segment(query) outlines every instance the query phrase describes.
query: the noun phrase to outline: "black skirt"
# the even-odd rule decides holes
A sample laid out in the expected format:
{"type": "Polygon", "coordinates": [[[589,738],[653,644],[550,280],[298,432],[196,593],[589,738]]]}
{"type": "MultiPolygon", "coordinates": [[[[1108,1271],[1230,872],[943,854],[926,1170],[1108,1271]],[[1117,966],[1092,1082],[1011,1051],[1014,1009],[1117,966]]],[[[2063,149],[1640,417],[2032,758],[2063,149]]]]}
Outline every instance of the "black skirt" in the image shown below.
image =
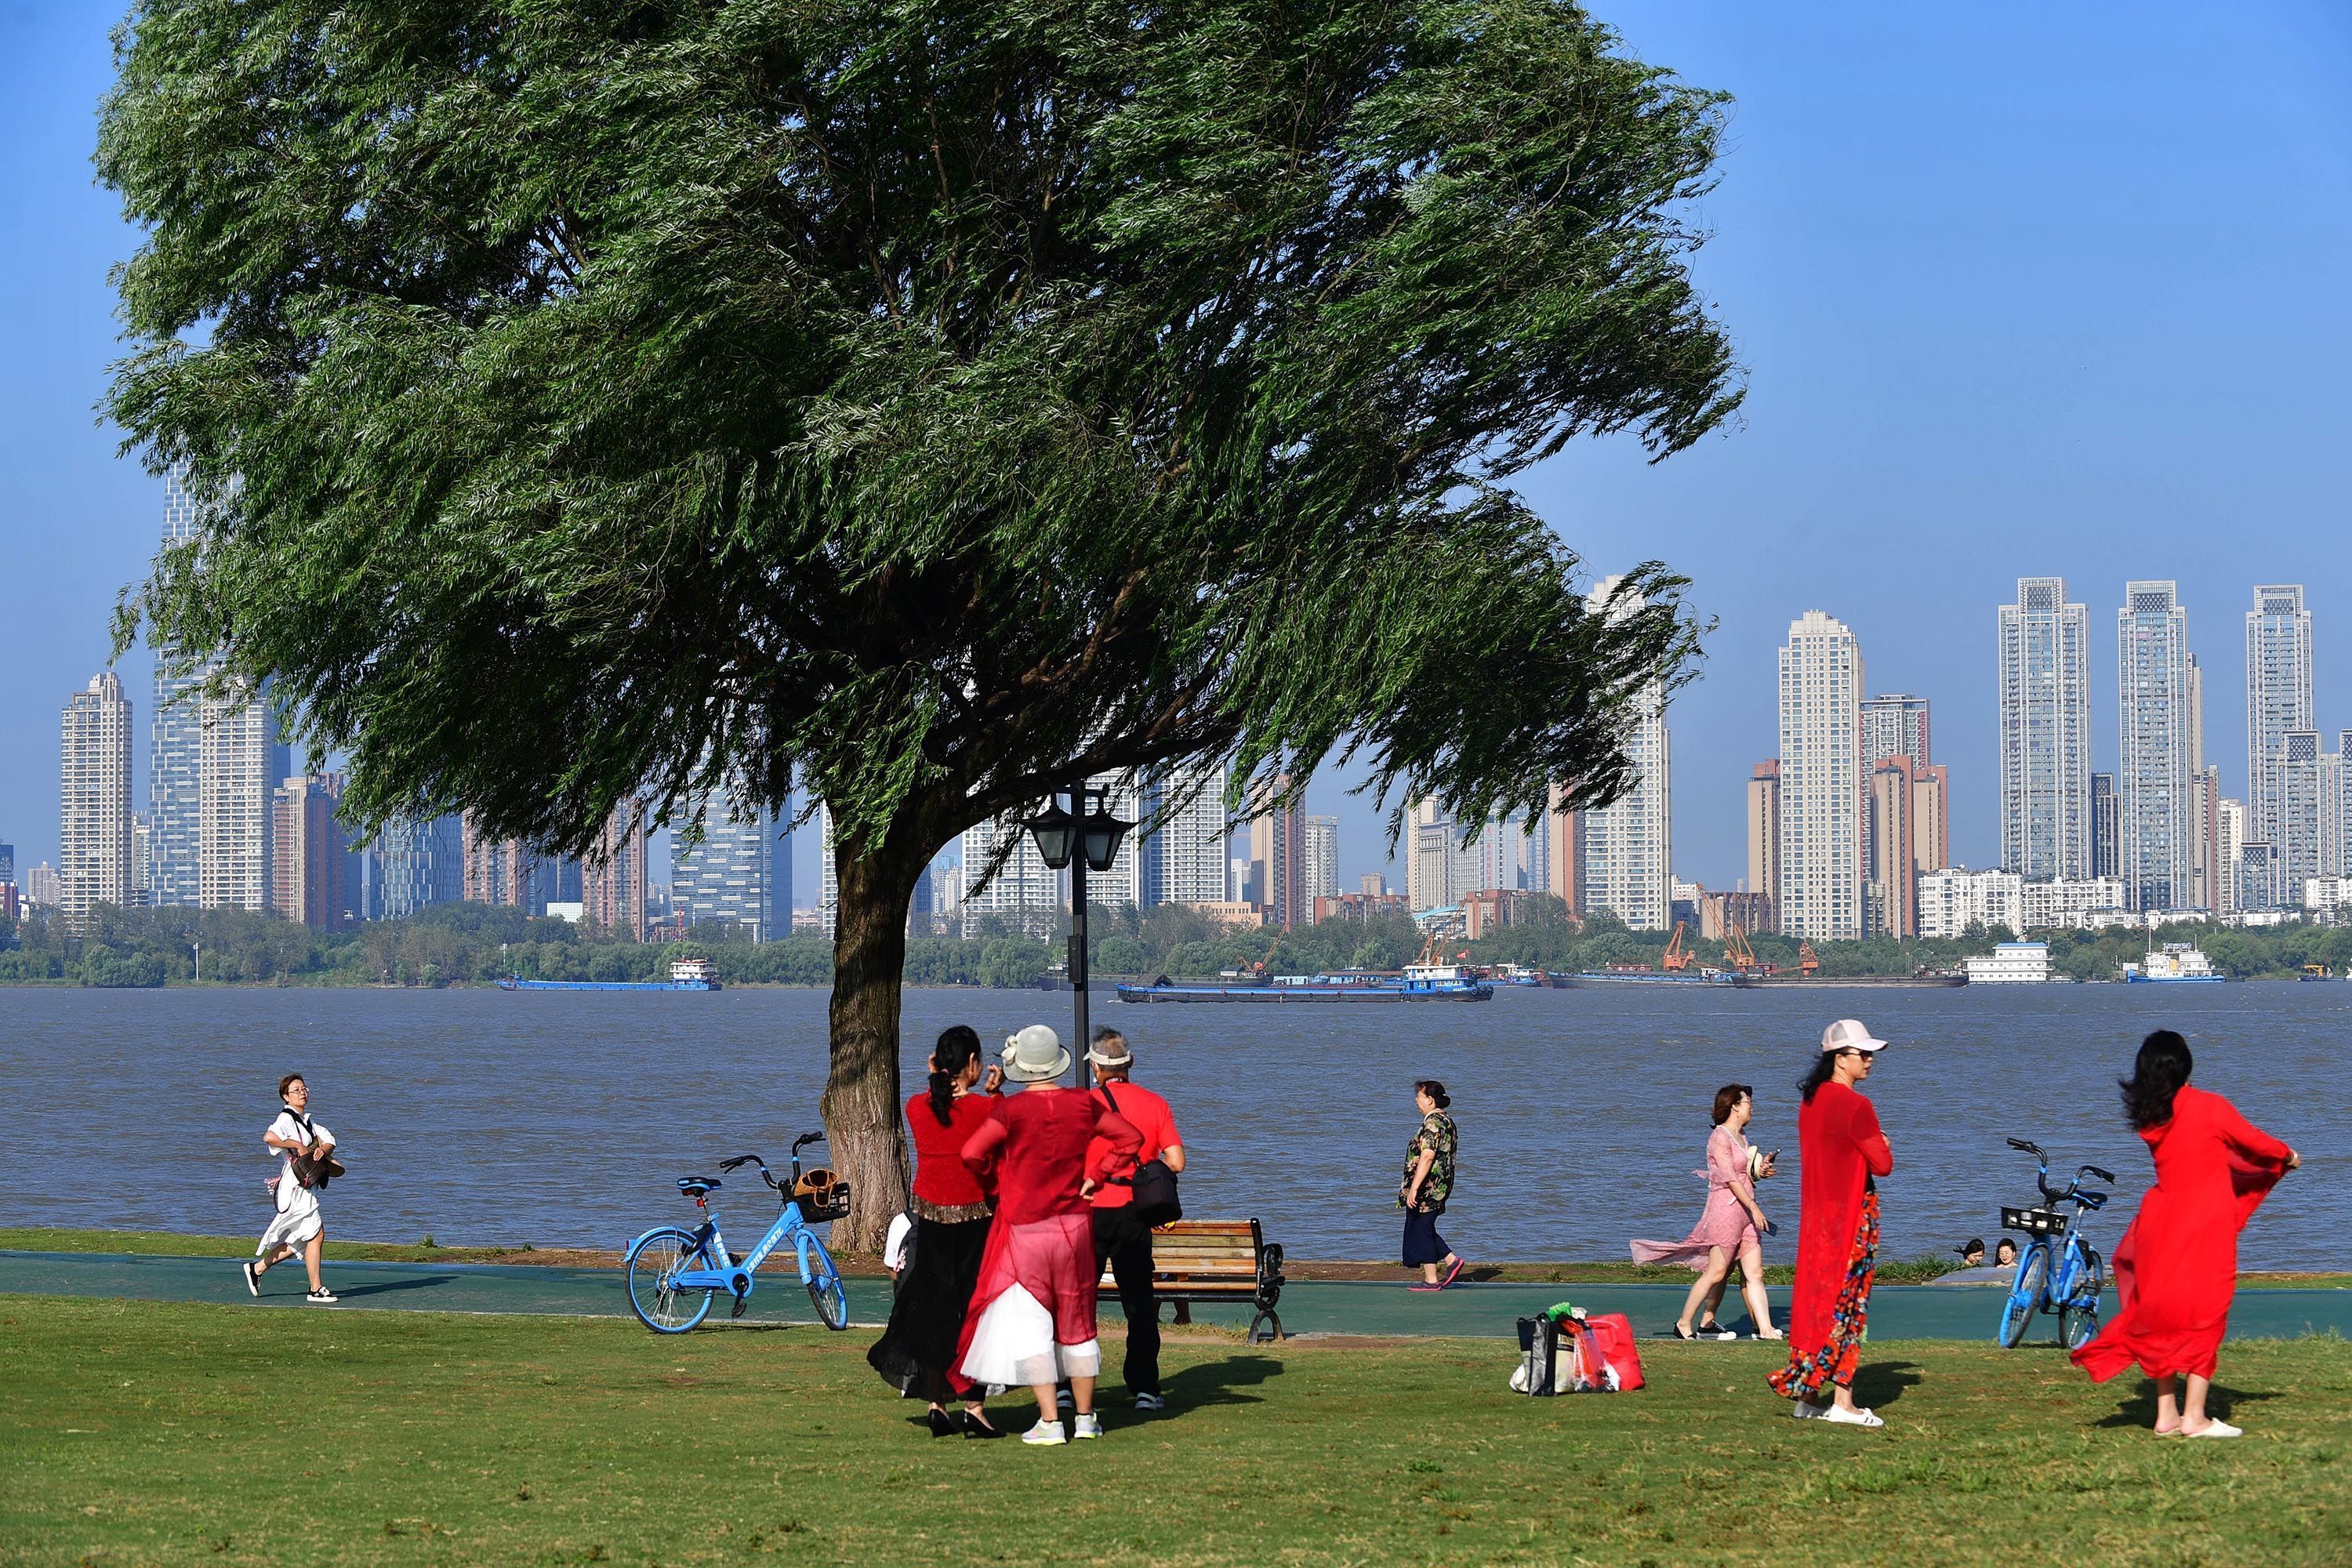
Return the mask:
{"type": "Polygon", "coordinates": [[[869,1363],[893,1389],[930,1397],[944,1397],[944,1379],[951,1367],[979,1273],[992,1222],[988,1217],[948,1224],[919,1216],[915,1220],[914,1257],[899,1284],[885,1335],[866,1352],[869,1363]]]}

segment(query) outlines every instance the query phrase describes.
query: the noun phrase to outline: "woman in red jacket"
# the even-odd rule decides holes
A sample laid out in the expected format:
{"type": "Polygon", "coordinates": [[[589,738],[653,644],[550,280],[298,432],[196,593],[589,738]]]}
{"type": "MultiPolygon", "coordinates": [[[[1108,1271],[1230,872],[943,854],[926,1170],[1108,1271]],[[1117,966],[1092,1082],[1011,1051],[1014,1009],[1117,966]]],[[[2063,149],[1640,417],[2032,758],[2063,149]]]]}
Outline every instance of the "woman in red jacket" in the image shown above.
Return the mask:
{"type": "Polygon", "coordinates": [[[1073,1059],[1051,1028],[1032,1025],[1007,1041],[1002,1068],[1005,1081],[1028,1087],[1003,1101],[964,1145],[961,1158],[995,1198],[995,1213],[958,1348],[957,1370],[968,1383],[1030,1386],[1038,1401],[1039,1419],[1023,1440],[1034,1446],[1101,1436],[1092,1398],[1101,1360],[1095,1322],[1099,1263],[1094,1250],[1090,1198],[1105,1175],[1133,1162],[1143,1142],[1140,1131],[1084,1092],[1056,1083],[1073,1059]],[[1056,1411],[1055,1384],[1067,1377],[1074,1395],[1075,1423],[1066,1438],[1056,1411]]]}
{"type": "Polygon", "coordinates": [[[2179,1034],[2161,1029],[2147,1036],[2137,1054],[2134,1077],[2121,1083],[2127,1118],[2152,1149],[2157,1178],[2113,1258],[2120,1303],[2116,1317],[2095,1338],[2072,1352],[2073,1361],[2103,1383],[2136,1362],[2157,1382],[2157,1434],[2234,1439],[2242,1429],[2207,1415],[2205,1404],[2234,1293],[2238,1234],[2275,1182],[2302,1163],[2298,1152],[2249,1124],[2226,1099],[2189,1086],[2192,1056],[2179,1034]],[[2186,1404],[2178,1399],[2177,1380],[2186,1374],[2186,1404]]]}
{"type": "Polygon", "coordinates": [[[1794,1400],[1793,1415],[1874,1428],[1885,1424],[1872,1410],[1855,1406],[1851,1388],[1865,1323],[1879,1233],[1879,1205],[1874,1179],[1892,1173],[1893,1157],[1870,1101],[1855,1090],[1870,1073],[1875,1054],[1885,1047],[1859,1022],[1846,1018],[1825,1029],[1820,1058],[1800,1087],[1801,1215],[1794,1283],[1787,1331],[1790,1363],[1768,1378],[1775,1391],[1794,1400]],[[1824,1384],[1833,1390],[1830,1405],[1819,1401],[1824,1384]]]}

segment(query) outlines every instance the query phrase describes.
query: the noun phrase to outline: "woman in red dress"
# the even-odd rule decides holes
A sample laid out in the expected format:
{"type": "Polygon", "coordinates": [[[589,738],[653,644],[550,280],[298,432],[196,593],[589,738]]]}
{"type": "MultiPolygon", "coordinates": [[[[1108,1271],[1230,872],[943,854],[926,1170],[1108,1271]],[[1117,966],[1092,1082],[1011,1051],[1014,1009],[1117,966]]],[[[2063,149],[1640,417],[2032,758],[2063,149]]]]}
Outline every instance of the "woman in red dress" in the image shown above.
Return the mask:
{"type": "Polygon", "coordinates": [[[1827,1028],[1815,1067],[1800,1086],[1800,1232],[1788,1328],[1789,1364],[1768,1377],[1775,1391],[1794,1401],[1792,1415],[1872,1428],[1885,1424],[1873,1411],[1854,1405],[1852,1390],[1874,1278],[1880,1210],[1874,1179],[1892,1173],[1893,1157],[1870,1101],[1854,1089],[1870,1075],[1875,1054],[1886,1046],[1857,1021],[1846,1018],[1827,1028]],[[1824,1384],[1832,1389],[1831,1404],[1820,1403],[1824,1384]]]}
{"type": "Polygon", "coordinates": [[[2102,1383],[2136,1363],[2157,1382],[2157,1434],[2234,1439],[2242,1429],[2209,1416],[2204,1407],[2234,1293],[2238,1234],[2275,1182],[2302,1163],[2298,1152],[2249,1124],[2228,1100],[2189,1085],[2193,1059],[2183,1037],[2160,1029],[2147,1037],[2137,1054],[2134,1077],[2121,1083],[2127,1118],[2151,1148],[2157,1178],[2116,1250],[2114,1261],[2119,1300],[2116,1316],[2095,1338],[2072,1352],[2073,1361],[2102,1383]],[[2179,1399],[2178,1380],[2186,1374],[2186,1402],[2179,1399]]]}
{"type": "Polygon", "coordinates": [[[997,1205],[958,1348],[957,1370],[968,1383],[1030,1386],[1038,1401],[1039,1419],[1023,1440],[1034,1446],[1101,1436],[1092,1398],[1101,1360],[1095,1325],[1099,1264],[1093,1245],[1091,1196],[1104,1175],[1133,1161],[1143,1142],[1140,1131],[1084,1092],[1055,1082],[1073,1063],[1052,1029],[1032,1025],[1007,1041],[1002,1066],[1004,1081],[1028,1087],[1003,1101],[963,1146],[962,1158],[997,1205]],[[1071,1384],[1076,1416],[1067,1438],[1056,1414],[1055,1384],[1063,1377],[1071,1384]]]}

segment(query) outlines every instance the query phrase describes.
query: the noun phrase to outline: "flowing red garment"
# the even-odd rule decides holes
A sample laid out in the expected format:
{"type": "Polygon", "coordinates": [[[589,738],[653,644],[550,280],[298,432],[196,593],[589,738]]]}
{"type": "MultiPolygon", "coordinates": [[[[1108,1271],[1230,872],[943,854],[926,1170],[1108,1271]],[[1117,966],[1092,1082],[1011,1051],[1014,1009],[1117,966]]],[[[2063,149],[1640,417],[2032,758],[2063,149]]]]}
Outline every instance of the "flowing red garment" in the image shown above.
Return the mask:
{"type": "Polygon", "coordinates": [[[2117,1314],[2093,1340],[2072,1352],[2073,1360],[2098,1381],[2105,1381],[2137,1363],[2152,1377],[2185,1373],[2211,1378],[2235,1291],[2238,1234],[2286,1169],[2289,1147],[2248,1123],[2226,1098],[2185,1086],[2176,1094],[2171,1120],[2139,1133],[2152,1150],[2157,1178],[2116,1250],[2113,1260],[2119,1299],[2117,1314]]]}
{"type": "Polygon", "coordinates": [[[1892,1173],[1892,1153],[1870,1101],[1850,1087],[1832,1081],[1822,1084],[1800,1111],[1801,1188],[1800,1231],[1787,1335],[1791,1366],[1817,1357],[1829,1343],[1836,1325],[1838,1298],[1846,1280],[1856,1238],[1865,1224],[1864,1197],[1873,1178],[1892,1173]]]}
{"type": "MultiPolygon", "coordinates": [[[[962,1368],[990,1305],[1018,1285],[1053,1317],[1053,1341],[1066,1348],[1095,1341],[1098,1263],[1094,1254],[1090,1203],[1080,1195],[1083,1180],[1100,1177],[1121,1160],[1132,1161],[1143,1139],[1139,1129],[1077,1090],[1041,1085],[1003,1099],[963,1147],[963,1160],[992,1194],[997,1207],[953,1363],[962,1368]]],[[[950,1381],[966,1386],[960,1370],[950,1381]]]]}

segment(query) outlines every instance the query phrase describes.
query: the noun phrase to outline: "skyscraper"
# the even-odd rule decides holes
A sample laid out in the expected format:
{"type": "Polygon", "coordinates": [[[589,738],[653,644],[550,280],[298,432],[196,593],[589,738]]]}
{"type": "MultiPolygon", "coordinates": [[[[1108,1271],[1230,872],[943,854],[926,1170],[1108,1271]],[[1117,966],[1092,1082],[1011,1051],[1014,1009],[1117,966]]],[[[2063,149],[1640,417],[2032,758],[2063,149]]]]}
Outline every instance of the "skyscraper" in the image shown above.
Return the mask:
{"type": "Polygon", "coordinates": [[[1277,797],[1291,785],[1288,774],[1276,774],[1255,788],[1248,826],[1252,880],[1269,925],[1286,928],[1307,923],[1312,905],[1306,893],[1306,849],[1304,811],[1297,803],[1280,804],[1277,797]]]}
{"type": "MultiPolygon", "coordinates": [[[[1623,735],[1623,749],[1631,765],[1629,785],[1614,804],[1581,812],[1577,832],[1580,860],[1577,880],[1581,912],[1605,911],[1615,914],[1633,931],[1664,931],[1671,928],[1671,754],[1663,685],[1654,680],[1634,695],[1633,713],[1623,735]]],[[[1587,613],[1622,621],[1647,607],[1644,596],[1622,593],[1622,575],[1611,575],[1597,583],[1586,599],[1587,613]]]]}
{"type": "Polygon", "coordinates": [[[2190,908],[2191,832],[2189,727],[2191,712],[2189,675],[2187,616],[2171,581],[2127,582],[2125,605],[2118,612],[2120,749],[2117,782],[2117,858],[2129,908],[2149,911],[2190,908]]]}
{"type": "Polygon", "coordinates": [[[520,840],[488,837],[472,813],[466,813],[459,818],[459,844],[462,898],[467,901],[525,909],[530,908],[533,856],[520,840]]]}
{"type": "Polygon", "coordinates": [[[59,906],[70,926],[87,927],[92,910],[103,905],[128,907],[131,896],[131,707],[112,670],[92,677],[86,690],[69,697],[61,715],[59,906]]]}
{"type": "Polygon", "coordinates": [[[2214,913],[2227,916],[2242,909],[2241,874],[2248,816],[2242,802],[2224,796],[2218,801],[2215,833],[2217,846],[2212,909],[2214,913]]]}
{"type": "MultiPolygon", "coordinates": [[[[197,905],[202,901],[200,856],[204,704],[196,690],[205,672],[178,667],[172,648],[154,648],[153,701],[151,710],[149,812],[151,818],[151,900],[156,907],[197,905]]],[[[166,475],[163,542],[166,548],[194,537],[197,506],[184,486],[182,470],[176,467],[166,475]]]]}
{"type": "Polygon", "coordinates": [[[1864,701],[1860,707],[1862,763],[1864,784],[1865,931],[1904,937],[1918,935],[1916,878],[1921,870],[1942,869],[1943,855],[1930,853],[1922,839],[1917,818],[1924,805],[1938,835],[1944,830],[1944,770],[1933,767],[1928,701],[1909,694],[1885,694],[1864,701]]]}
{"type": "MultiPolygon", "coordinates": [[[[1755,763],[1746,790],[1746,816],[1748,837],[1748,867],[1746,889],[1765,899],[1769,911],[1779,892],[1780,875],[1780,764],[1777,759],[1755,763]]],[[[1778,930],[1776,910],[1759,922],[1759,934],[1778,930]]]]}
{"type": "Polygon", "coordinates": [[[632,796],[618,802],[608,816],[590,853],[581,862],[583,918],[601,927],[608,935],[630,942],[644,942],[646,931],[645,803],[632,796]]]}
{"type": "Polygon", "coordinates": [[[1806,938],[1854,939],[1863,933],[1863,853],[1859,712],[1864,665],[1854,636],[1842,621],[1811,609],[1790,626],[1789,642],[1779,653],[1779,727],[1780,744],[1780,881],[1775,899],[1780,931],[1806,938]]]}
{"type": "Polygon", "coordinates": [[[455,815],[428,819],[399,818],[380,828],[362,860],[362,915],[370,920],[405,920],[431,904],[458,901],[466,896],[459,820],[455,815]]]}
{"type": "Polygon", "coordinates": [[[2300,908],[2304,881],[2323,873],[2323,830],[2333,813],[2327,795],[2327,774],[2334,772],[2320,749],[2320,736],[2314,731],[2289,731],[2282,733],[2275,771],[2279,801],[2278,828],[2273,839],[2281,885],[2285,891],[2287,908],[2300,908]]]}
{"type": "Polygon", "coordinates": [[[276,790],[290,772],[288,746],[279,739],[266,693],[234,684],[226,693],[203,700],[197,844],[198,899],[203,907],[263,910],[271,908],[273,798],[276,790]]]}
{"type": "Polygon", "coordinates": [[[2247,837],[2280,847],[2284,783],[2280,772],[2284,737],[2290,731],[2315,731],[2312,625],[2301,585],[2264,585],[2253,589],[2254,605],[2246,616],[2247,721],[2249,788],[2247,837]]]}
{"type": "Polygon", "coordinates": [[[1335,898],[1339,894],[1337,850],[1338,825],[1337,816],[1311,815],[1305,818],[1305,894],[1310,909],[1317,898],[1335,898]]]}
{"type": "Polygon", "coordinates": [[[1049,934],[1064,904],[1062,876],[1045,864],[1019,814],[979,823],[965,831],[961,837],[962,907],[969,934],[976,934],[968,924],[975,917],[995,916],[1013,921],[1034,935],[1049,934]],[[992,866],[996,873],[982,889],[979,884],[992,866]]]}
{"type": "Polygon", "coordinates": [[[1176,766],[1147,782],[1144,805],[1147,816],[1165,815],[1156,830],[1142,837],[1139,852],[1144,903],[1220,903],[1239,893],[1228,889],[1228,824],[1225,807],[1226,772],[1223,763],[1176,766]]]}
{"type": "Polygon", "coordinates": [[[2092,838],[2091,873],[2093,877],[2119,876],[2116,826],[2116,774],[2101,772],[2091,774],[2092,838]]]}
{"type": "Polygon", "coordinates": [[[2019,578],[2017,604],[2001,605],[1998,611],[2000,776],[2003,868],[2031,880],[2078,879],[2089,875],[2091,721],[2087,606],[2066,602],[2063,577],[2019,578]]]}
{"type": "Polygon", "coordinates": [[[790,837],[777,814],[761,808],[740,814],[721,796],[706,800],[702,839],[689,846],[685,831],[674,828],[670,841],[671,905],[688,925],[724,921],[741,928],[754,943],[782,940],[792,933],[792,853],[790,837]]]}
{"type": "Polygon", "coordinates": [[[1916,766],[1932,764],[1928,700],[1908,694],[1883,694],[1864,700],[1860,706],[1864,767],[1871,768],[1890,756],[1907,756],[1916,766]]]}
{"type": "Polygon", "coordinates": [[[342,930],[349,924],[348,839],[338,814],[342,780],[333,774],[306,774],[286,778],[272,794],[270,908],[289,920],[318,929],[342,930]]]}

